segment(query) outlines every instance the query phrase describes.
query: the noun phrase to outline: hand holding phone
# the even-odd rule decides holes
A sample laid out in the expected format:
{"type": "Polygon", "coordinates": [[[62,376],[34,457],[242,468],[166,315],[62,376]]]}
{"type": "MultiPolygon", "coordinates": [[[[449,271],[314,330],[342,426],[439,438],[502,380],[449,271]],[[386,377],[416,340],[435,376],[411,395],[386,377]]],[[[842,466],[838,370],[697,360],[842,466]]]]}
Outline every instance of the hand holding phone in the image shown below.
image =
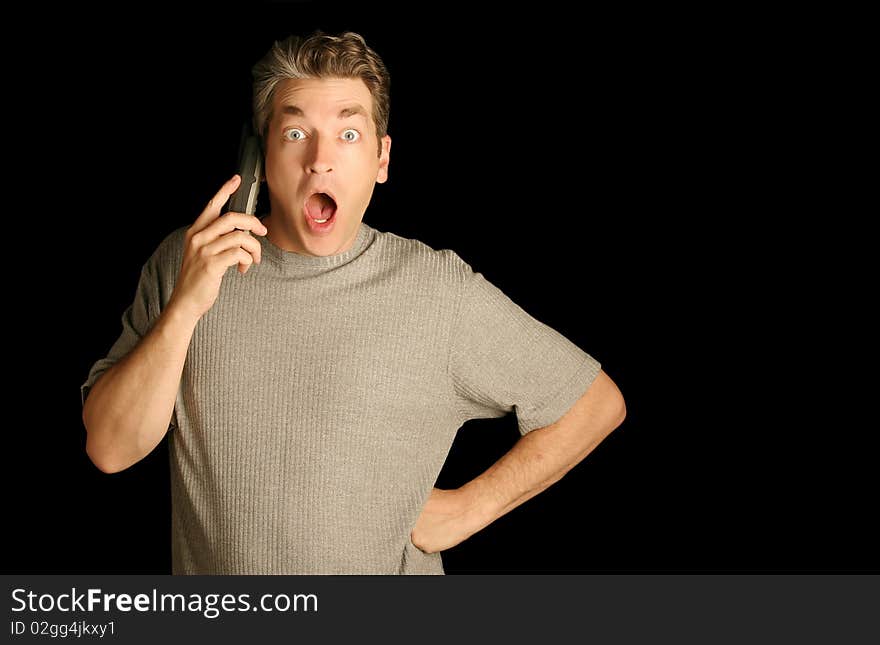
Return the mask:
{"type": "Polygon", "coordinates": [[[252,264],[261,262],[261,244],[250,234],[267,235],[267,228],[255,215],[262,170],[262,153],[259,140],[249,122],[242,129],[239,151],[239,165],[237,175],[227,180],[186,233],[184,255],[179,276],[169,304],[199,319],[212,307],[219,293],[221,282],[228,268],[237,264],[239,273],[245,274],[252,264]]]}
{"type": "Polygon", "coordinates": [[[240,177],[232,176],[208,203],[204,210],[186,232],[184,252],[180,272],[169,303],[169,308],[174,308],[198,319],[212,307],[218,296],[221,283],[229,267],[237,265],[239,273],[245,274],[250,266],[261,261],[261,243],[253,235],[267,235],[267,228],[256,216],[233,211],[221,216],[221,205],[225,204],[236,189],[240,187],[240,177]]]}

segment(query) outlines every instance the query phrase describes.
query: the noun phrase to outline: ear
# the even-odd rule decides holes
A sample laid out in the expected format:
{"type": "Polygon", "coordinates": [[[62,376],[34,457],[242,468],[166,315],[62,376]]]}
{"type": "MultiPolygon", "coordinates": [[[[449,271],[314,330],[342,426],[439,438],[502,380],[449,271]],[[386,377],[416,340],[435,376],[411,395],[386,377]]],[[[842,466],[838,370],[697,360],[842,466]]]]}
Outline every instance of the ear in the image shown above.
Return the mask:
{"type": "Polygon", "coordinates": [[[381,152],[379,158],[379,166],[376,181],[378,183],[385,183],[388,178],[388,168],[390,161],[390,155],[391,139],[389,135],[385,135],[381,140],[381,152]]]}

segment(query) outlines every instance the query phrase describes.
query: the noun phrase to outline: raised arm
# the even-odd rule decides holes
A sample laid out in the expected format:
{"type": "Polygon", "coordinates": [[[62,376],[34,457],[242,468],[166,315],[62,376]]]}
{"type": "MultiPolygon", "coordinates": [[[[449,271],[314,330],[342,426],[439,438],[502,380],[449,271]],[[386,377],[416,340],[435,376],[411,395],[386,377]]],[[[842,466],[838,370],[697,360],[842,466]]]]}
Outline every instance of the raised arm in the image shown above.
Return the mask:
{"type": "Polygon", "coordinates": [[[216,301],[223,276],[229,267],[238,264],[243,275],[252,263],[260,261],[261,247],[248,231],[263,235],[267,234],[264,225],[254,216],[232,212],[220,218],[220,209],[237,187],[240,179],[235,175],[218,192],[186,233],[184,254],[180,272],[170,300],[152,327],[131,351],[106,371],[92,386],[84,403],[82,419],[87,431],[86,451],[93,463],[105,473],[118,472],[141,460],[155,448],[167,432],[172,414],[187,352],[196,324],[216,301]]]}

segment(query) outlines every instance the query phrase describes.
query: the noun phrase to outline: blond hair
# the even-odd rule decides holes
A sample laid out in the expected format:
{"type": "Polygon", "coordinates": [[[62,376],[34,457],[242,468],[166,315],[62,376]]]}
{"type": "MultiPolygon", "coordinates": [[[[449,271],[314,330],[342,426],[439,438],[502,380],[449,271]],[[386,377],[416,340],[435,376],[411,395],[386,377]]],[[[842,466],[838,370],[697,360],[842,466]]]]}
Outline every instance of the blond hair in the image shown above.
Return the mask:
{"type": "Polygon", "coordinates": [[[345,32],[337,36],[328,35],[318,31],[307,37],[291,36],[282,41],[277,41],[261,60],[253,68],[253,116],[255,129],[265,143],[272,112],[274,93],[279,82],[289,79],[318,78],[360,78],[370,91],[373,103],[373,118],[379,143],[379,154],[381,154],[381,140],[387,133],[390,105],[390,75],[382,60],[366,43],[363,37],[353,32],[345,32]]]}

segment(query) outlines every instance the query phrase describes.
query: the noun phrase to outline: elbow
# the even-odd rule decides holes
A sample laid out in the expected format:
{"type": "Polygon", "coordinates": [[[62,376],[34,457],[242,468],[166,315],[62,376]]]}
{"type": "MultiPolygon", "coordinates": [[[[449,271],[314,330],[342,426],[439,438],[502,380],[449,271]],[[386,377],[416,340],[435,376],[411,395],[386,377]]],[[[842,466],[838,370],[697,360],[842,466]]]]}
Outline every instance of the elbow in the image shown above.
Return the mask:
{"type": "Polygon", "coordinates": [[[91,461],[95,466],[99,470],[103,473],[110,475],[120,472],[128,468],[131,464],[123,462],[104,452],[97,450],[86,441],[86,453],[91,461]]]}
{"type": "Polygon", "coordinates": [[[625,401],[621,393],[619,392],[614,405],[615,413],[613,417],[613,423],[612,430],[620,426],[626,418],[626,406],[625,401]]]}
{"type": "Polygon", "coordinates": [[[86,440],[86,453],[90,460],[102,473],[109,474],[117,473],[127,468],[129,464],[124,464],[117,459],[114,459],[112,455],[96,446],[96,442],[91,440],[91,435],[86,440]]]}
{"type": "Polygon", "coordinates": [[[132,464],[125,463],[116,457],[113,453],[106,445],[106,441],[100,441],[99,438],[105,434],[95,429],[94,424],[94,420],[90,422],[87,413],[87,408],[83,409],[83,423],[87,432],[85,451],[91,462],[102,472],[108,474],[118,473],[132,464]]]}
{"type": "Polygon", "coordinates": [[[625,419],[626,415],[626,406],[623,397],[617,392],[608,396],[604,401],[599,417],[601,425],[604,429],[603,435],[606,436],[619,427],[625,419]]]}
{"type": "Polygon", "coordinates": [[[604,420],[609,433],[621,425],[625,419],[627,413],[625,400],[620,390],[617,386],[611,379],[606,377],[602,408],[604,420]]]}

